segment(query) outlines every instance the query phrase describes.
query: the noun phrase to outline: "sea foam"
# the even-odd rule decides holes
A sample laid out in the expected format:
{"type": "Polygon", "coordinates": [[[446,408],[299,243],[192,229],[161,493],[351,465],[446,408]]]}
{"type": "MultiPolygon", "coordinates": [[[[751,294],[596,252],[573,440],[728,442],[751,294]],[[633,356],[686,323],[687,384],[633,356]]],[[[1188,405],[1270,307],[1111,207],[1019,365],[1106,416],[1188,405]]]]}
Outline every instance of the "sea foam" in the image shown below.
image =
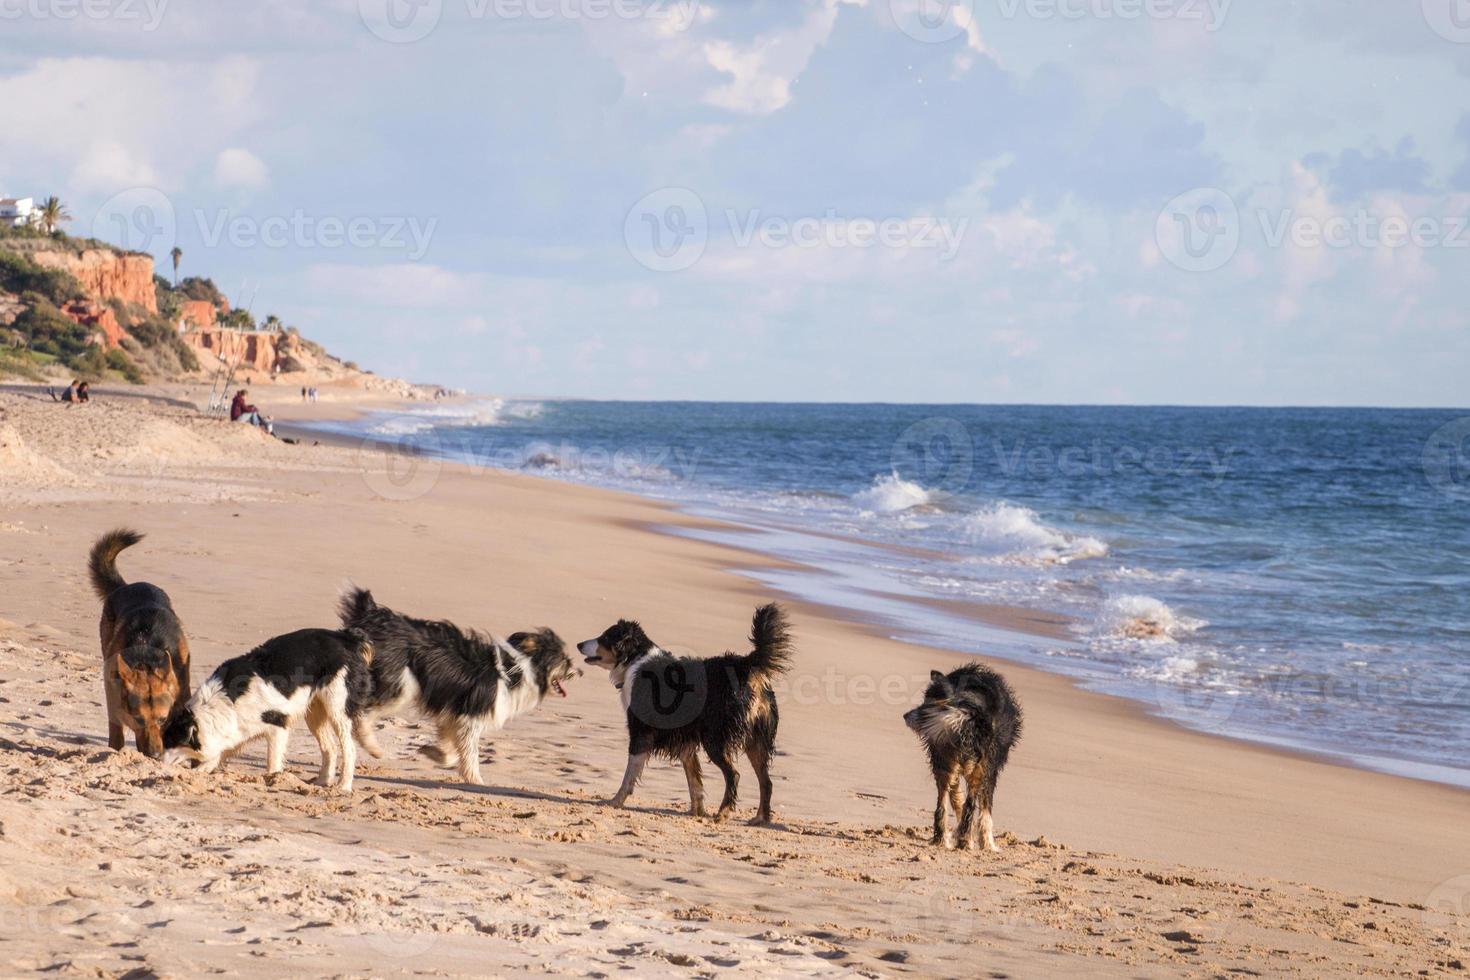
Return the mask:
{"type": "Polygon", "coordinates": [[[1179,615],[1160,599],[1144,595],[1124,595],[1111,598],[1102,607],[1098,620],[1099,632],[1109,636],[1150,642],[1173,643],[1209,624],[1202,620],[1179,615]]]}
{"type": "Polygon", "coordinates": [[[436,405],[420,409],[396,413],[372,426],[369,431],[378,435],[411,435],[446,427],[470,427],[503,425],[512,420],[536,418],[542,413],[542,405],[537,402],[517,402],[496,398],[494,399],[436,405]]]}
{"type": "Polygon", "coordinates": [[[871,487],[853,494],[852,501],[865,512],[887,514],[900,513],[914,508],[933,505],[935,493],[916,482],[905,480],[895,472],[888,475],[876,477],[871,487]]]}
{"type": "Polygon", "coordinates": [[[1064,564],[1078,560],[1105,556],[1108,551],[1107,545],[1096,538],[1088,536],[1071,536],[1047,525],[1029,508],[1000,501],[970,515],[965,520],[967,531],[975,541],[1000,553],[1039,562],[1064,564]]]}

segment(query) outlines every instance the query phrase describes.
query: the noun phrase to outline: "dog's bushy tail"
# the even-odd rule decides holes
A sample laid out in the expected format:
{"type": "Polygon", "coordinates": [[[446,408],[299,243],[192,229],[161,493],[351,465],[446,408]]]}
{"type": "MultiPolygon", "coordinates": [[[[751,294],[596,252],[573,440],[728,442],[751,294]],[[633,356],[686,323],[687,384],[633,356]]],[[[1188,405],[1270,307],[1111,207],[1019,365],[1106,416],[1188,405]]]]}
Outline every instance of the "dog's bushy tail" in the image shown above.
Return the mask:
{"type": "Polygon", "coordinates": [[[344,630],[360,629],[369,615],[376,609],[377,605],[370,591],[361,588],[351,587],[344,591],[339,601],[339,617],[344,630]]]}
{"type": "Polygon", "coordinates": [[[113,592],[127,584],[117,571],[115,561],[120,552],[140,542],[143,538],[142,534],[126,528],[119,528],[104,535],[94,544],[89,557],[89,570],[92,586],[100,598],[104,600],[113,592]]]}
{"type": "Polygon", "coordinates": [[[754,678],[763,681],[773,675],[787,672],[791,663],[791,639],[789,623],[783,610],[774,602],[757,609],[753,617],[750,638],[753,652],[747,658],[754,678]]]}
{"type": "Polygon", "coordinates": [[[368,634],[362,630],[356,628],[348,627],[343,632],[350,638],[354,645],[356,653],[360,656],[365,666],[371,666],[374,654],[374,646],[368,634]]]}

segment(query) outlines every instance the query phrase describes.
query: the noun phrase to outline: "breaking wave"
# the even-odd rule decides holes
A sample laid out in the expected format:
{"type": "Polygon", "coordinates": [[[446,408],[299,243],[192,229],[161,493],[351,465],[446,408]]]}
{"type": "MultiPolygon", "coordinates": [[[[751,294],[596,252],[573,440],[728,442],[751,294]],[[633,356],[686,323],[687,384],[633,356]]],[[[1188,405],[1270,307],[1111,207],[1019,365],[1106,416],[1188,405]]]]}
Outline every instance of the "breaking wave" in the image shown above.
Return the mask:
{"type": "Polygon", "coordinates": [[[994,551],[1039,562],[1064,564],[1083,559],[1103,557],[1108,553],[1107,544],[1094,537],[1068,535],[1043,523],[1035,512],[1025,507],[1001,502],[969,515],[966,519],[967,530],[974,540],[994,551]]]}
{"type": "Polygon", "coordinates": [[[853,503],[866,512],[886,514],[900,513],[918,507],[931,506],[935,500],[935,493],[916,482],[905,480],[896,473],[877,477],[870,487],[854,494],[852,498],[853,503]]]}

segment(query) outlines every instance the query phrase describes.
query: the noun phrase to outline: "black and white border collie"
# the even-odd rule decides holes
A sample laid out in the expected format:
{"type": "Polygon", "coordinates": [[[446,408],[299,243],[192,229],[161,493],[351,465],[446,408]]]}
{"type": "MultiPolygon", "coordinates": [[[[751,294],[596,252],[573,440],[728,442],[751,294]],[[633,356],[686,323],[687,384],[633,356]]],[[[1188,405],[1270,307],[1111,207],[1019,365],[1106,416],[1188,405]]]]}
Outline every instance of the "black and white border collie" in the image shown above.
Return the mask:
{"type": "Polygon", "coordinates": [[[438,732],[437,745],[420,749],[438,764],[456,767],[463,782],[483,786],[480,765],[480,740],[485,732],[500,729],[518,715],[535,709],[550,693],[566,697],[565,682],[583,673],[566,653],[563,642],[550,629],[514,633],[503,641],[449,623],[408,617],[376,603],[369,590],[351,589],[342,596],[339,612],[344,627],[364,631],[374,645],[372,698],[354,728],[360,743],[377,759],[383,754],[372,733],[372,720],[380,716],[399,716],[411,708],[434,722],[438,732]]]}
{"type": "Polygon", "coordinates": [[[954,848],[948,836],[947,807],[952,808],[958,821],[958,838],[966,849],[975,850],[982,844],[987,851],[998,852],[993,833],[992,807],[997,780],[1022,732],[1022,710],[1012,690],[1000,675],[982,664],[971,663],[946,675],[934,670],[922,704],[903,715],[906,725],[920,737],[926,747],[937,788],[932,844],[954,848]]]}
{"type": "Polygon", "coordinates": [[[291,726],[304,717],[319,746],[323,757],[317,783],[326,787],[334,783],[344,793],[352,790],[356,759],[352,725],[367,703],[371,688],[370,665],[374,651],[367,637],[360,632],[307,629],[272,638],[249,653],[222,663],[167,726],[163,739],[166,762],[196,761],[204,772],[210,772],[252,740],[263,737],[267,743],[267,773],[272,774],[283,771],[291,726]]]}
{"type": "Polygon", "coordinates": [[[686,773],[692,816],[705,817],[699,751],[702,746],[725,778],[725,793],[714,820],[724,820],[736,805],[739,776],[733,764],[738,752],[745,751],[753,767],[760,786],[760,804],[752,824],[767,824],[772,820],[769,763],[774,751],[779,712],[770,681],[790,668],[791,646],[789,626],[781,608],[771,603],[754,612],[750,638],[752,652],[744,657],[730,653],[706,659],[674,656],[655,646],[637,622],[621,620],[597,637],[578,644],[585,661],[609,670],[625,711],[629,737],[629,756],[622,784],[610,804],[621,808],[639,781],[650,754],[680,760],[686,773]]]}

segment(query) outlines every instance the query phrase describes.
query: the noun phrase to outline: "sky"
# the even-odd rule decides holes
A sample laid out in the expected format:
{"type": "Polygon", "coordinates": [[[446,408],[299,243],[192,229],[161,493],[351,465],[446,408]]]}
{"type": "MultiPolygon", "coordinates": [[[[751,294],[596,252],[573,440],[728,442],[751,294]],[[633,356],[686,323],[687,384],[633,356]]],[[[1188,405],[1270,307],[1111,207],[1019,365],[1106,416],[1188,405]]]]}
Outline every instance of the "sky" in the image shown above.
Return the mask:
{"type": "Polygon", "coordinates": [[[632,399],[1193,404],[1469,405],[1470,362],[1470,0],[206,0],[0,0],[0,195],[60,196],[74,217],[66,230],[164,256],[177,243],[184,275],[206,275],[259,318],[273,313],[339,354],[378,372],[490,393],[632,399]]]}

